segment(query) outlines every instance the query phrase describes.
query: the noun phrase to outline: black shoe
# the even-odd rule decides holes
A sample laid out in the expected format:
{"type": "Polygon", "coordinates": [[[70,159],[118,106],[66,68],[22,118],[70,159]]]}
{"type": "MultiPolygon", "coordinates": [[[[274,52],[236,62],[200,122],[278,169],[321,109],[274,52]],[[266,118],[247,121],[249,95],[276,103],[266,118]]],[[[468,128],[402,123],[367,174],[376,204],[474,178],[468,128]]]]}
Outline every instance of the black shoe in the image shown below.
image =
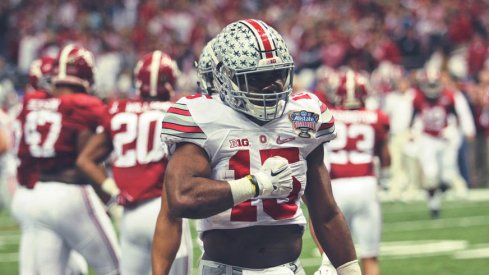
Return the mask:
{"type": "Polygon", "coordinates": [[[430,210],[431,218],[434,219],[438,219],[440,216],[440,210],[438,209],[432,209],[430,210]]]}
{"type": "Polygon", "coordinates": [[[439,185],[439,190],[443,193],[444,193],[448,190],[450,189],[450,185],[449,184],[445,182],[441,182],[440,187],[439,185]]]}

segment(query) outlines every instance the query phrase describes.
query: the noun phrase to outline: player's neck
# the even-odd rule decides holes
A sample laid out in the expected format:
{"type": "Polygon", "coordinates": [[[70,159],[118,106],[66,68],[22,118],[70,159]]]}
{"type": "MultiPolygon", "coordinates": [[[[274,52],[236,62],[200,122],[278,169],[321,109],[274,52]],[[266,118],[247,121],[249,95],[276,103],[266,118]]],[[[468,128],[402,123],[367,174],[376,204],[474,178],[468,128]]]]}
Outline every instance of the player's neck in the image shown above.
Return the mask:
{"type": "Polygon", "coordinates": [[[251,116],[245,114],[246,117],[254,123],[260,126],[264,126],[266,124],[270,122],[271,121],[263,121],[255,118],[251,116]]]}

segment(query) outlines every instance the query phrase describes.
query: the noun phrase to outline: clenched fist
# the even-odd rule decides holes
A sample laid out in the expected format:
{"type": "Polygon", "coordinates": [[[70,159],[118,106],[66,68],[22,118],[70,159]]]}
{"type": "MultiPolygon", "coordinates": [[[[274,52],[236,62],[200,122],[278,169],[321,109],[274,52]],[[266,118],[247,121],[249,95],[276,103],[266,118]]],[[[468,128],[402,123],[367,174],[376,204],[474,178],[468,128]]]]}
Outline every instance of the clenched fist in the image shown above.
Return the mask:
{"type": "Polygon", "coordinates": [[[267,159],[258,173],[254,174],[256,181],[258,189],[258,193],[260,197],[279,198],[284,198],[288,196],[292,190],[293,186],[292,171],[288,162],[285,158],[279,156],[275,156],[267,159]]]}

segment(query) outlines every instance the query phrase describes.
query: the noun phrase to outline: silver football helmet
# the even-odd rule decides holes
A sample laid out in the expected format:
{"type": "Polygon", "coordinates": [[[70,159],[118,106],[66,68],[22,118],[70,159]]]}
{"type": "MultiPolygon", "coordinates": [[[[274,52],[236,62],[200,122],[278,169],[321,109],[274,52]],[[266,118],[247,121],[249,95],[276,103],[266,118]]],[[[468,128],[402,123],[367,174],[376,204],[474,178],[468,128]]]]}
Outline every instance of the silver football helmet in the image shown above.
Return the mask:
{"type": "Polygon", "coordinates": [[[201,54],[199,57],[198,62],[196,62],[197,72],[197,79],[198,77],[197,83],[202,93],[212,95],[215,91],[213,84],[213,76],[211,60],[212,43],[213,43],[215,39],[211,39],[206,45],[203,49],[201,54]]]}
{"type": "Polygon", "coordinates": [[[214,86],[224,103],[236,110],[262,121],[270,121],[281,116],[289,99],[292,88],[294,62],[282,37],[274,28],[259,20],[247,19],[235,22],[225,27],[212,44],[211,56],[214,79],[214,86]]]}

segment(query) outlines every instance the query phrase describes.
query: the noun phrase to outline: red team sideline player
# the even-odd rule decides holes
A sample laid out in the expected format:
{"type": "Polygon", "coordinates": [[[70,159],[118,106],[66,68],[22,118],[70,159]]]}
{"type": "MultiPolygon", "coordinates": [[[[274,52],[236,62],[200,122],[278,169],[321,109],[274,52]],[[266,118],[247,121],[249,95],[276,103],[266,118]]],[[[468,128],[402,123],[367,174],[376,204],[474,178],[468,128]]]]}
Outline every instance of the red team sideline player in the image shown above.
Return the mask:
{"type": "Polygon", "coordinates": [[[33,232],[34,236],[30,248],[34,256],[34,266],[36,274],[64,274],[70,252],[75,249],[85,258],[96,274],[119,274],[119,250],[114,229],[102,203],[87,180],[76,171],[75,162],[78,154],[100,123],[105,108],[100,100],[88,94],[93,83],[93,70],[94,62],[92,53],[81,47],[67,44],[60,52],[53,64],[52,73],[53,94],[40,98],[32,98],[25,105],[18,117],[23,129],[22,141],[27,145],[29,156],[38,164],[39,178],[31,195],[30,207],[34,225],[33,232]]]}
{"type": "Polygon", "coordinates": [[[390,156],[388,148],[389,119],[386,114],[379,110],[370,110],[365,108],[365,101],[368,95],[368,80],[361,74],[348,68],[339,74],[339,84],[327,98],[333,104],[332,111],[338,136],[325,146],[328,153],[325,159],[330,168],[330,172],[333,194],[349,225],[353,237],[359,248],[358,253],[361,260],[363,273],[367,275],[378,275],[380,271],[378,263],[379,249],[381,234],[381,208],[378,196],[378,181],[376,175],[375,158],[378,157],[383,168],[390,166],[390,156]]]}
{"type": "MultiPolygon", "coordinates": [[[[25,110],[32,100],[48,98],[50,89],[49,84],[49,76],[54,62],[54,58],[49,56],[44,56],[32,62],[29,73],[29,81],[27,86],[22,104],[19,110],[19,115],[13,123],[14,145],[14,153],[17,158],[17,171],[16,175],[18,184],[12,201],[11,210],[13,215],[19,223],[21,228],[21,237],[19,251],[19,274],[35,274],[37,269],[35,262],[35,253],[31,246],[35,241],[35,235],[33,221],[33,217],[34,211],[30,205],[31,201],[31,196],[34,187],[39,178],[37,163],[32,157],[30,153],[30,147],[23,138],[23,134],[25,123],[22,123],[20,114],[26,114],[25,110]]],[[[75,251],[71,251],[69,262],[67,267],[66,274],[88,274],[88,269],[86,261],[75,251]]]]}
{"type": "MultiPolygon", "coordinates": [[[[79,167],[109,194],[118,197],[118,201],[124,208],[124,212],[120,226],[121,234],[121,274],[150,274],[151,268],[151,249],[154,230],[161,203],[162,184],[167,162],[166,151],[161,144],[159,130],[163,116],[171,105],[170,99],[174,91],[178,71],[176,63],[167,55],[160,51],[154,51],[142,57],[137,64],[135,69],[136,91],[138,98],[115,100],[109,104],[108,111],[103,124],[104,131],[91,138],[87,146],[81,154],[77,162],[79,167]],[[114,179],[110,178],[98,168],[98,164],[109,157],[112,152],[112,171],[114,179]]],[[[184,220],[182,241],[170,274],[175,275],[181,275],[190,274],[192,261],[192,242],[188,222],[184,220]]]]}
{"type": "MultiPolygon", "coordinates": [[[[418,137],[418,159],[422,173],[422,187],[428,192],[428,205],[432,219],[440,216],[442,189],[447,186],[458,191],[466,191],[466,183],[460,173],[457,162],[459,149],[462,142],[462,136],[458,127],[464,128],[473,123],[470,118],[463,114],[460,108],[460,99],[454,91],[445,87],[441,81],[441,72],[437,70],[423,69],[418,72],[417,79],[417,90],[413,102],[413,111],[411,125],[418,137]]],[[[462,131],[470,136],[474,135],[469,131],[462,131]]]]}

